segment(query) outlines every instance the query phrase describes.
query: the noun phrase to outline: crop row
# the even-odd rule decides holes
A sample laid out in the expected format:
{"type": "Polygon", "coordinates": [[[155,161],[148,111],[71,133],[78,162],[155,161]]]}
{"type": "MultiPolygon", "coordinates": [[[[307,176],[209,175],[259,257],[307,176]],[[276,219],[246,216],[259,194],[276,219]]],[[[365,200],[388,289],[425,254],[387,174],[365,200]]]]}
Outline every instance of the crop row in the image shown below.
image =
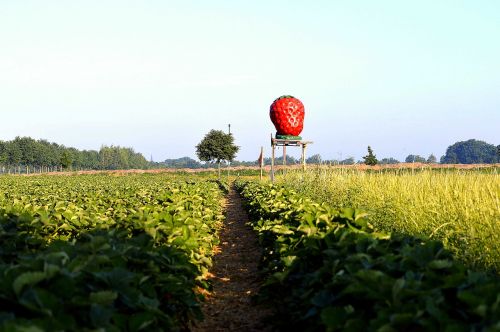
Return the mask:
{"type": "Polygon", "coordinates": [[[380,233],[375,230],[362,211],[347,208],[335,209],[325,204],[318,204],[292,190],[282,187],[241,181],[237,186],[245,200],[245,204],[264,251],[262,265],[267,278],[260,292],[260,300],[272,305],[276,312],[275,322],[281,330],[376,331],[423,330],[432,331],[496,331],[500,329],[500,279],[497,275],[469,271],[459,262],[437,241],[424,241],[415,237],[380,233]]]}
{"type": "Polygon", "coordinates": [[[185,330],[192,320],[201,318],[199,303],[201,296],[196,289],[209,287],[203,276],[211,264],[212,247],[218,243],[216,232],[223,219],[220,202],[221,192],[217,183],[206,181],[187,182],[157,175],[122,177],[98,176],[64,177],[4,178],[0,181],[0,308],[0,330],[9,331],[24,330],[39,331],[86,330],[129,331],[148,330],[185,330]]]}

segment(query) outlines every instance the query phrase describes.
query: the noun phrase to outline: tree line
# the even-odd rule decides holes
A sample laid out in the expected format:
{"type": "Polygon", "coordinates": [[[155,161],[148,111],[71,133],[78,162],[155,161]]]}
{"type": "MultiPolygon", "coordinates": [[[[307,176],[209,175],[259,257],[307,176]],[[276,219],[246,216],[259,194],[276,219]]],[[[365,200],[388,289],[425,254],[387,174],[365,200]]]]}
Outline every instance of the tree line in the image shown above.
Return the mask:
{"type": "MultiPolygon", "coordinates": [[[[496,146],[479,140],[472,139],[465,141],[457,142],[447,148],[446,153],[439,160],[434,154],[424,157],[418,154],[409,154],[404,160],[405,163],[418,163],[435,164],[439,162],[443,164],[483,164],[500,163],[500,145],[496,146]]],[[[345,165],[362,164],[374,165],[395,164],[401,163],[401,161],[392,157],[377,159],[371,147],[368,150],[368,155],[364,156],[362,160],[357,161],[352,157],[341,159],[323,160],[320,154],[316,154],[312,155],[305,160],[307,164],[345,165]]],[[[184,157],[176,159],[168,159],[162,162],[154,163],[153,168],[211,168],[216,165],[210,162],[202,163],[189,157],[184,157]]],[[[260,161],[245,161],[231,160],[231,166],[258,166],[260,161]]],[[[286,162],[289,165],[301,163],[300,159],[288,155],[286,162]]],[[[271,165],[271,157],[267,157],[263,158],[263,165],[271,165]]],[[[283,156],[275,158],[275,164],[279,165],[283,163],[283,156]]]]}
{"type": "MultiPolygon", "coordinates": [[[[457,142],[447,148],[446,152],[447,153],[440,158],[440,164],[491,164],[500,163],[500,145],[496,146],[479,140],[471,139],[470,140],[457,142]]],[[[405,163],[426,163],[430,164],[437,163],[437,159],[432,153],[427,159],[419,155],[410,154],[405,159],[405,163]]],[[[370,165],[383,164],[384,162],[379,162],[373,152],[372,148],[368,145],[368,155],[363,157],[365,164],[370,165]]],[[[387,160],[391,162],[385,162],[386,163],[398,163],[400,162],[393,158],[385,158],[381,161],[387,160]]]]}
{"type": "Polygon", "coordinates": [[[42,172],[66,170],[106,170],[129,169],[145,169],[150,167],[149,163],[142,154],[135,152],[132,148],[116,146],[102,146],[99,151],[93,150],[79,150],[72,147],[68,147],[42,139],[36,140],[29,137],[17,137],[10,141],[0,141],[0,173],[23,173],[42,172]]]}
{"type": "MultiPolygon", "coordinates": [[[[102,146],[99,151],[93,150],[80,150],[55,143],[42,139],[36,140],[29,137],[17,137],[10,141],[0,141],[0,173],[26,173],[71,170],[108,170],[131,169],[166,168],[211,168],[217,165],[212,160],[202,163],[189,157],[184,157],[176,159],[168,159],[162,162],[148,162],[142,154],[135,152],[132,148],[116,146],[102,146]]],[[[472,139],[467,141],[457,142],[447,148],[446,154],[439,159],[441,163],[448,164],[500,163],[500,145],[496,146],[479,140],[472,139]]],[[[370,147],[368,155],[363,157],[364,161],[356,161],[352,156],[342,160],[322,160],[321,155],[315,154],[306,159],[307,164],[316,164],[351,165],[357,163],[384,164],[395,164],[401,162],[394,158],[385,158],[378,160],[370,147]]],[[[438,163],[437,158],[432,154],[425,158],[417,154],[410,154],[404,160],[408,163],[416,162],[423,163],[438,163]]],[[[252,161],[245,161],[231,160],[231,166],[254,166],[259,165],[258,160],[252,161]]],[[[299,164],[300,160],[287,155],[287,164],[299,164]]],[[[271,158],[262,158],[265,165],[271,165],[271,158]]],[[[283,157],[276,157],[275,164],[283,164],[283,157]]],[[[233,159],[236,151],[231,151],[230,159],[233,159]]],[[[225,141],[219,145],[226,145],[225,141]]],[[[230,145],[234,145],[231,140],[230,145]]]]}

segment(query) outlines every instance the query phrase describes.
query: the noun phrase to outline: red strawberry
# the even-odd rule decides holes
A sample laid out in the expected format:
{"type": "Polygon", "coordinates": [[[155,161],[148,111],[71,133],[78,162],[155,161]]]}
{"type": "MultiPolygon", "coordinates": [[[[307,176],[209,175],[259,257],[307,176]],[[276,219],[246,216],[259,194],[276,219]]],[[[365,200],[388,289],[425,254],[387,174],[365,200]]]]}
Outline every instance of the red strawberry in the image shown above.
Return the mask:
{"type": "Polygon", "coordinates": [[[300,100],[289,95],[285,95],[274,100],[270,107],[270,117],[277,131],[277,135],[285,135],[298,136],[303,129],[303,124],[305,112],[304,111],[304,106],[300,100]]]}

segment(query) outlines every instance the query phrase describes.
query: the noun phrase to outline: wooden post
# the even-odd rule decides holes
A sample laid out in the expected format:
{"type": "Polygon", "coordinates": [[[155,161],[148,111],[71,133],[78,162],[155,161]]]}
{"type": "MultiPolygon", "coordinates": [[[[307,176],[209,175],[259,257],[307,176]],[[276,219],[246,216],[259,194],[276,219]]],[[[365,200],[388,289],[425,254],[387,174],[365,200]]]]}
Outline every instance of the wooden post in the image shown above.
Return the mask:
{"type": "Polygon", "coordinates": [[[284,145],[283,148],[283,165],[286,166],[286,145],[284,145]]]}
{"type": "Polygon", "coordinates": [[[260,181],[262,181],[263,177],[263,163],[264,165],[263,157],[264,159],[263,154],[263,148],[261,145],[261,151],[260,155],[262,159],[260,161],[259,159],[260,167],[260,181]]]}
{"type": "Polygon", "coordinates": [[[275,153],[275,146],[273,140],[272,143],[272,149],[271,166],[271,180],[274,184],[274,169],[275,153]]]}
{"type": "Polygon", "coordinates": [[[302,159],[303,171],[307,170],[306,169],[306,149],[307,145],[305,144],[303,144],[302,147],[302,159]]]}

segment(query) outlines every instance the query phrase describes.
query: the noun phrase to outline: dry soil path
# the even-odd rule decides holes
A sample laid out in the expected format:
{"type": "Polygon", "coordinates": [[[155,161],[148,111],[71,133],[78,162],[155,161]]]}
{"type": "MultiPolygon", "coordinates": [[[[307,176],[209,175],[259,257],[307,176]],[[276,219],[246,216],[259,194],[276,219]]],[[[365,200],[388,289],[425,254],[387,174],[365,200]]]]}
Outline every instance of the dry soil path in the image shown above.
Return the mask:
{"type": "Polygon", "coordinates": [[[191,329],[194,331],[270,331],[269,327],[263,322],[269,311],[253,303],[251,298],[258,290],[261,281],[258,275],[258,264],[260,257],[260,251],[256,235],[250,227],[244,224],[249,220],[242,206],[241,198],[234,188],[231,188],[226,201],[226,221],[219,234],[221,243],[215,256],[211,279],[213,284],[213,291],[208,297],[202,308],[206,320],[191,329]]]}

